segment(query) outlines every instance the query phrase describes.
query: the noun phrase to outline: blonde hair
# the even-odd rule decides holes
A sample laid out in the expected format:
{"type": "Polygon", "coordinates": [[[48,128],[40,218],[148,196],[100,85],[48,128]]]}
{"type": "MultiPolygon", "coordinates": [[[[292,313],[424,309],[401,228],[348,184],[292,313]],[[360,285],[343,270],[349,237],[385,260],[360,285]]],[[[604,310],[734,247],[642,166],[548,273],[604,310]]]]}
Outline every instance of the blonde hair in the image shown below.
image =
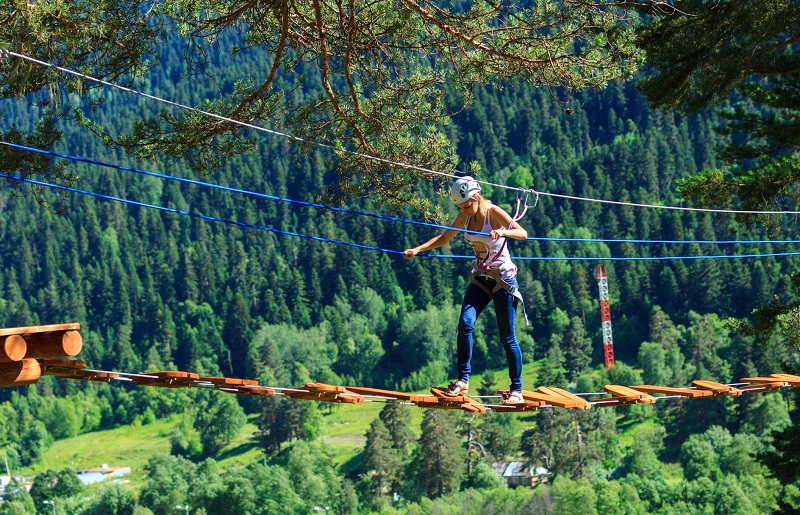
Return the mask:
{"type": "Polygon", "coordinates": [[[480,193],[475,193],[472,198],[478,201],[479,205],[480,214],[485,218],[488,216],[488,212],[491,205],[491,202],[483,197],[480,193]]]}

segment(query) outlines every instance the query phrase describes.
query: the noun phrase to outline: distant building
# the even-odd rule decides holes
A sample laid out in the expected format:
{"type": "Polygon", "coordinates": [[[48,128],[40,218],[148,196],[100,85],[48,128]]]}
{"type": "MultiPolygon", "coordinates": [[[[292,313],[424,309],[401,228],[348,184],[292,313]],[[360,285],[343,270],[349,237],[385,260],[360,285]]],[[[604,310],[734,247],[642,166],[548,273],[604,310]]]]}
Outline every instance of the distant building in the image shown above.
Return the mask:
{"type": "Polygon", "coordinates": [[[526,486],[534,486],[542,482],[547,482],[547,476],[549,476],[549,470],[543,467],[534,467],[524,462],[518,461],[504,462],[506,461],[498,461],[493,464],[493,468],[498,475],[503,477],[509,487],[526,486]]]}
{"type": "Polygon", "coordinates": [[[106,464],[102,464],[101,467],[87,469],[77,470],[77,475],[83,485],[87,485],[127,475],[131,473],[130,467],[110,467],[106,464]]]}

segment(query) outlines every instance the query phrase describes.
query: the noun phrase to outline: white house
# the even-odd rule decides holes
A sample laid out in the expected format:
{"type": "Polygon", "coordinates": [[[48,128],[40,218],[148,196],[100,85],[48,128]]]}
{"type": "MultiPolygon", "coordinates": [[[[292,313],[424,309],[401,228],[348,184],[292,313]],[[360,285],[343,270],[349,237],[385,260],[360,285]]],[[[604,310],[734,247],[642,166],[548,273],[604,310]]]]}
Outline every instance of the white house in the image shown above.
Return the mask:
{"type": "Polygon", "coordinates": [[[130,467],[110,467],[106,464],[102,464],[101,466],[102,467],[78,470],[76,472],[81,482],[85,485],[87,485],[130,474],[131,470],[130,467]]]}

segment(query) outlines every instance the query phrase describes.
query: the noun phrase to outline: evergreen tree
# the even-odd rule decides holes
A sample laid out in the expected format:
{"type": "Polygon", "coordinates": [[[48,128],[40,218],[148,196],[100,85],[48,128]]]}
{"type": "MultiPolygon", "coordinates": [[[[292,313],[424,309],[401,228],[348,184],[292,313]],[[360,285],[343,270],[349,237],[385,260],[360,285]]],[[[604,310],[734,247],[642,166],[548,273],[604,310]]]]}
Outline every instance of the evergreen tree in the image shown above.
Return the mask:
{"type": "Polygon", "coordinates": [[[400,468],[401,461],[398,451],[393,447],[393,443],[389,432],[380,418],[375,418],[371,424],[366,436],[367,440],[364,449],[364,461],[368,472],[374,472],[373,480],[374,496],[382,496],[386,491],[393,493],[392,485],[398,480],[397,473],[400,468]]]}
{"type": "Polygon", "coordinates": [[[427,410],[423,418],[422,425],[422,434],[419,441],[419,449],[421,456],[417,473],[417,480],[420,486],[429,497],[434,498],[449,494],[457,490],[463,474],[464,453],[460,439],[454,437],[454,428],[457,424],[459,414],[443,410],[427,410]]]}

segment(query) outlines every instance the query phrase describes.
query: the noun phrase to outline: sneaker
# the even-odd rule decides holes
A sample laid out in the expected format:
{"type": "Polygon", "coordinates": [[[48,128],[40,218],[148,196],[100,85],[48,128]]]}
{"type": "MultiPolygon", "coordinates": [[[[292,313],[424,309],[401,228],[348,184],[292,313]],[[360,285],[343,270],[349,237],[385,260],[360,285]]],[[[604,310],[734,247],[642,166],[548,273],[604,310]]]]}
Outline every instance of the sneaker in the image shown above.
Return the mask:
{"type": "Polygon", "coordinates": [[[447,390],[445,391],[445,395],[453,397],[463,395],[467,393],[468,389],[468,383],[460,380],[458,380],[450,383],[447,390]]]}

